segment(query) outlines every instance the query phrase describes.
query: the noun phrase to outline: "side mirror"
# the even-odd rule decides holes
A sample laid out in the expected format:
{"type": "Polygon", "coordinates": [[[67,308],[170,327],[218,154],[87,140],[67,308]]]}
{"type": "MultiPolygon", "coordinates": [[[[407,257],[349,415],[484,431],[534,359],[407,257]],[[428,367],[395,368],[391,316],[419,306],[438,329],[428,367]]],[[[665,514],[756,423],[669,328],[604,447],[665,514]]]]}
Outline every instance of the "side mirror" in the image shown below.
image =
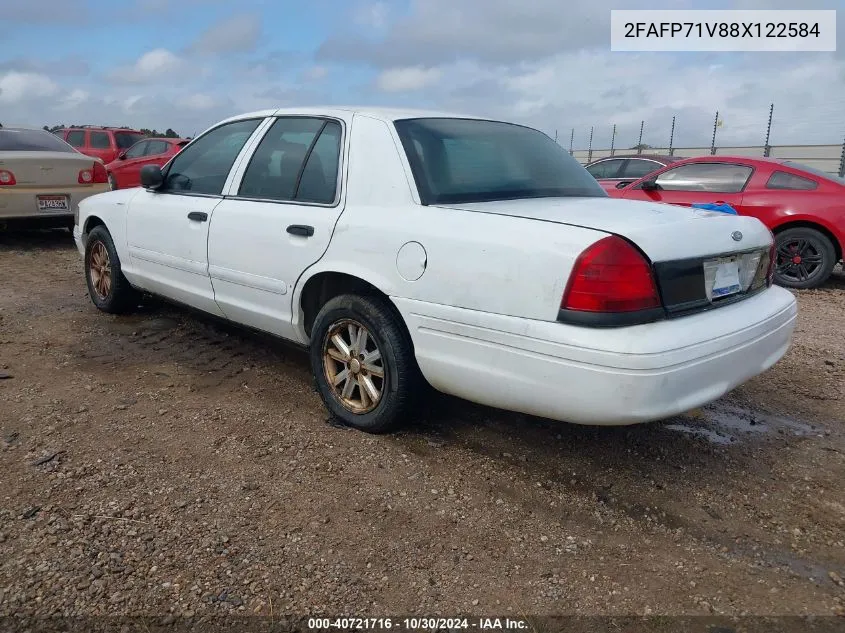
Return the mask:
{"type": "Polygon", "coordinates": [[[144,165],[140,171],[140,182],[143,187],[147,189],[154,190],[158,189],[164,183],[164,178],[160,166],[151,164],[149,165],[144,165]]]}
{"type": "Polygon", "coordinates": [[[632,180],[622,180],[624,181],[620,181],[614,186],[618,189],[622,189],[636,181],[632,180]]]}
{"type": "Polygon", "coordinates": [[[125,160],[126,158],[126,152],[121,152],[118,156],[118,160],[125,160]]]}
{"type": "Polygon", "coordinates": [[[652,191],[660,189],[660,186],[657,184],[656,179],[650,179],[642,182],[641,187],[643,190],[652,191]]]}

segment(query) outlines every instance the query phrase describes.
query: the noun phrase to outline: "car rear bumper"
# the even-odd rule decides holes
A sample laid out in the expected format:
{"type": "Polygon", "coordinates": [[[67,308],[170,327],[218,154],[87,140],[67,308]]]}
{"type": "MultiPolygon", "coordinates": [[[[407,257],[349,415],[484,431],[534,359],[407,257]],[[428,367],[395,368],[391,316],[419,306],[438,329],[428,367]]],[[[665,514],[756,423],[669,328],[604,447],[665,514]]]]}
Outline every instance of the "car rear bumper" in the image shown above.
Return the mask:
{"type": "Polygon", "coordinates": [[[409,327],[420,369],[432,386],[441,391],[485,405],[568,422],[596,425],[624,425],[663,419],[710,402],[776,364],[789,347],[797,312],[795,299],[788,290],[776,286],[741,302],[692,316],[624,328],[598,330],[472,311],[397,298],[393,298],[409,327]]]}
{"type": "Polygon", "coordinates": [[[66,187],[44,187],[16,185],[11,187],[0,187],[0,219],[36,218],[53,217],[72,217],[77,204],[86,198],[109,190],[108,184],[92,184],[90,185],[77,185],[66,187]],[[68,197],[68,209],[59,211],[39,211],[37,199],[40,195],[56,196],[61,195],[68,197]]]}

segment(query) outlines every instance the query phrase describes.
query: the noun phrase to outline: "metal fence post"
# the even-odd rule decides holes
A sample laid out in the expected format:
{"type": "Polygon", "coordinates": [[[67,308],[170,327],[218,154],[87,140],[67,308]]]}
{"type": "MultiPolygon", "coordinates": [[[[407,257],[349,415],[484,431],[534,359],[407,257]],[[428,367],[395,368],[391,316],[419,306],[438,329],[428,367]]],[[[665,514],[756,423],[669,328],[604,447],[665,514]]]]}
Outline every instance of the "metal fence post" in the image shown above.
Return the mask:
{"type": "Polygon", "coordinates": [[[676,118],[677,117],[673,116],[672,121],[670,134],[669,145],[669,155],[672,156],[674,151],[673,146],[674,131],[675,127],[676,118]]]}
{"type": "Polygon", "coordinates": [[[845,138],[843,141],[841,154],[838,174],[840,178],[845,177],[845,138]]]}
{"type": "Polygon", "coordinates": [[[765,143],[764,148],[764,157],[769,157],[771,153],[770,139],[770,135],[773,117],[773,111],[774,105],[773,102],[770,106],[767,128],[765,143]]]}
{"type": "Polygon", "coordinates": [[[615,151],[615,144],[616,128],[616,124],[613,124],[612,138],[611,141],[610,155],[614,157],[615,151]]]}
{"type": "Polygon", "coordinates": [[[642,120],[640,129],[639,138],[637,146],[637,153],[640,154],[642,153],[642,140],[644,125],[644,120],[642,120]]]}
{"type": "Polygon", "coordinates": [[[592,154],[592,145],[594,128],[595,127],[591,126],[590,133],[588,149],[588,163],[591,162],[592,154]]]}
{"type": "Polygon", "coordinates": [[[573,155],[574,134],[574,126],[571,131],[570,146],[569,151],[570,155],[573,155]]]}
{"type": "Polygon", "coordinates": [[[716,115],[714,121],[712,137],[711,142],[710,154],[715,156],[716,152],[715,142],[716,136],[716,132],[718,124],[719,117],[719,113],[720,112],[716,111],[716,115]]]}

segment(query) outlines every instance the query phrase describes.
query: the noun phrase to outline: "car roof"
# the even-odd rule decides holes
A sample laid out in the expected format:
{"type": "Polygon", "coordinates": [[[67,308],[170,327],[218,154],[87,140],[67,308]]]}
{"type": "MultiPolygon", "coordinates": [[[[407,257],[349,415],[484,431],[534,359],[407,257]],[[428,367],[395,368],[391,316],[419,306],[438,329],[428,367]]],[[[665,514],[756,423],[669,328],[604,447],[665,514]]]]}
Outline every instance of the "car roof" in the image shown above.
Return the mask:
{"type": "Polygon", "coordinates": [[[606,156],[593,160],[590,164],[596,163],[600,161],[615,159],[642,159],[662,162],[667,164],[676,162],[685,158],[683,157],[659,154],[645,154],[647,153],[637,154],[615,154],[612,156],[606,156]]]}
{"type": "Polygon", "coordinates": [[[385,108],[365,106],[308,106],[310,107],[269,109],[240,114],[219,122],[219,124],[245,119],[289,115],[302,115],[325,116],[340,118],[354,114],[367,116],[388,122],[411,118],[459,118],[481,120],[499,120],[459,113],[433,110],[417,109],[385,108]]]}

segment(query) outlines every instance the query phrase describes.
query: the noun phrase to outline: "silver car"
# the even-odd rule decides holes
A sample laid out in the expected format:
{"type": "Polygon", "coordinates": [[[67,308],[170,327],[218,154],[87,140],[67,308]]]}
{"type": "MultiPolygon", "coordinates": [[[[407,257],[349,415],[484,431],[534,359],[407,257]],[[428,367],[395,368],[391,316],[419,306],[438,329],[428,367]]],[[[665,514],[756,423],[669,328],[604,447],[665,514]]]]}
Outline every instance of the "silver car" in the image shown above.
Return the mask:
{"type": "Polygon", "coordinates": [[[74,213],[79,202],[85,198],[108,190],[108,179],[105,167],[99,160],[82,154],[53,134],[41,129],[0,127],[0,229],[15,220],[39,220],[44,224],[72,227],[74,222],[74,213]]]}

